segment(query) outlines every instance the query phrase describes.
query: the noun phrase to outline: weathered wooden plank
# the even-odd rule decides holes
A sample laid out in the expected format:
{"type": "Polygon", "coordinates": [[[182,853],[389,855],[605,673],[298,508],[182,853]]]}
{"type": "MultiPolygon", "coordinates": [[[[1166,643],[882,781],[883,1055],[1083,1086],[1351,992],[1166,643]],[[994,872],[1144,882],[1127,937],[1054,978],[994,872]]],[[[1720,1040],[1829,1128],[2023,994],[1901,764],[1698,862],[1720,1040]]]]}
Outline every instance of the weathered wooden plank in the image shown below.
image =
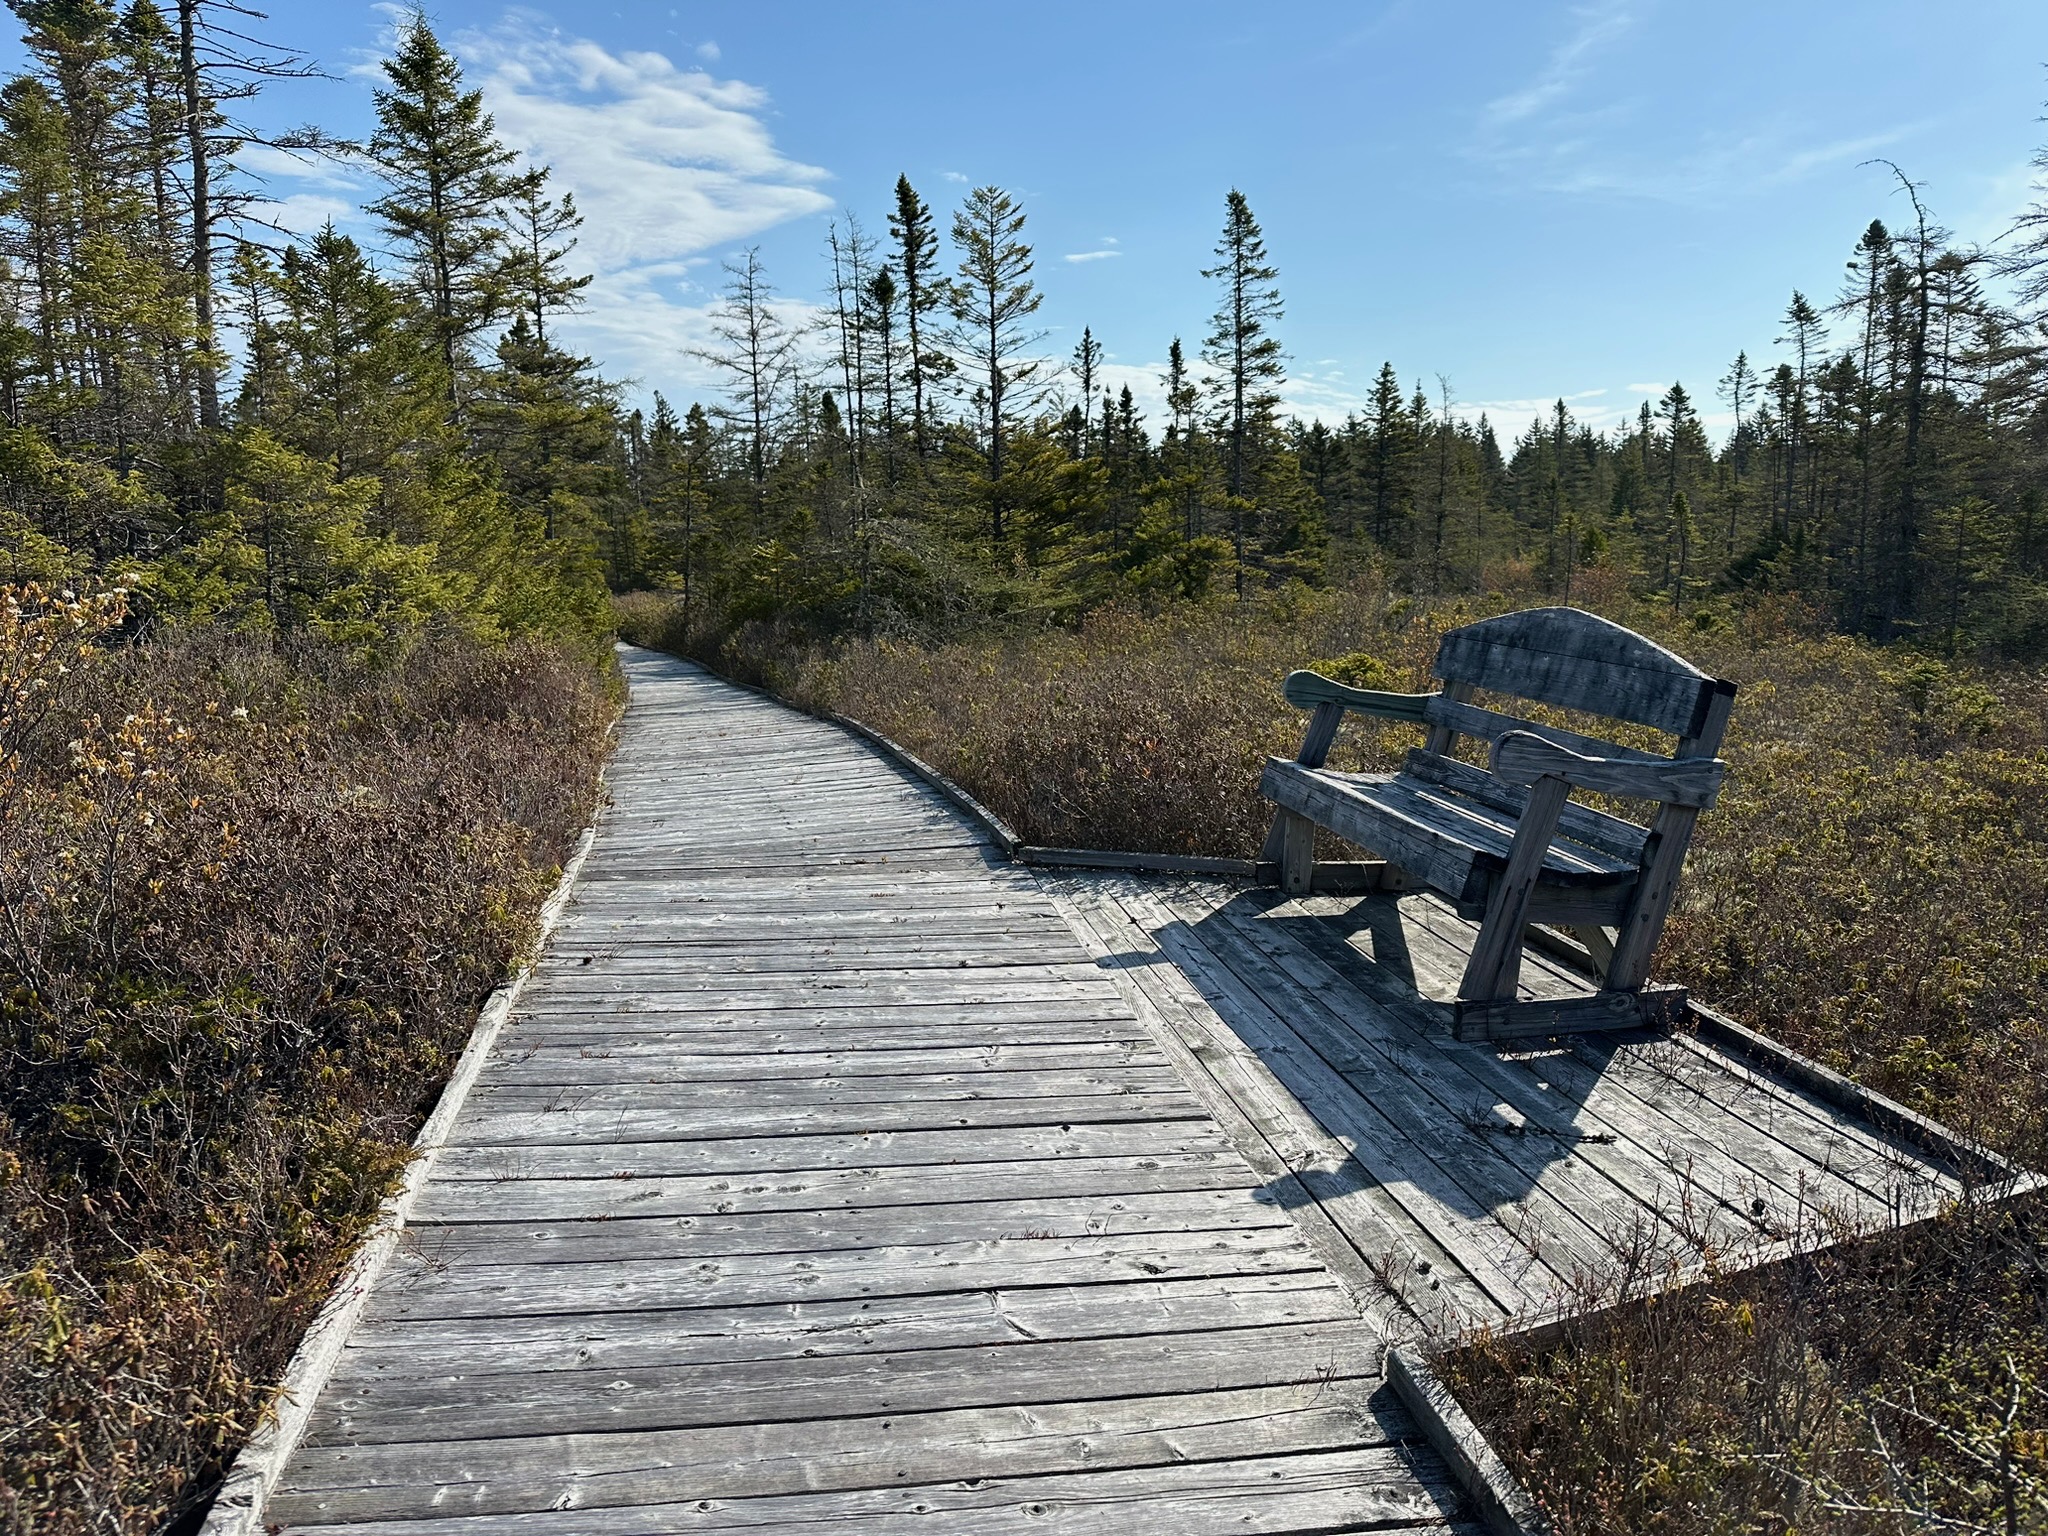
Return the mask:
{"type": "Polygon", "coordinates": [[[1052,968],[1056,979],[1066,979],[1072,956],[1071,942],[1013,939],[998,945],[976,940],[886,944],[858,941],[749,950],[725,946],[605,946],[595,949],[567,948],[536,966],[534,985],[581,991],[603,986],[631,989],[648,985],[647,977],[685,990],[706,975],[741,986],[743,978],[835,976],[908,978],[929,970],[991,972],[1006,976],[1023,975],[1023,967],[1052,968]]]}
{"type": "Polygon", "coordinates": [[[1231,1275],[1066,1287],[994,1290],[836,1301],[803,1301],[605,1314],[390,1321],[350,1342],[335,1378],[588,1370],[858,1354],[900,1355],[921,1350],[1035,1341],[1180,1333],[1357,1319],[1356,1307],[1323,1273],[1312,1270],[1253,1276],[1231,1275]]]}
{"type": "Polygon", "coordinates": [[[281,1496],[276,1513],[293,1526],[324,1519],[392,1519],[628,1507],[684,1499],[726,1499],[984,1479],[1340,1449],[1358,1454],[1360,1477],[1398,1479],[1398,1461],[1382,1471],[1382,1459],[1414,1431],[1408,1414],[1374,1378],[1339,1378],[1310,1389],[1288,1386],[789,1423],[775,1422],[629,1434],[552,1435],[510,1439],[310,1449],[295,1463],[293,1486],[281,1496]]]}
{"type": "Polygon", "coordinates": [[[1512,1005],[1519,983],[1523,932],[1527,924],[1531,898],[1551,859],[1551,840],[1570,787],[1561,777],[1541,776],[1532,783],[1528,807],[1518,822],[1505,869],[1495,878],[1488,896],[1486,912],[1460,987],[1459,1023],[1466,1021],[1464,999],[1499,999],[1512,1005]]]}
{"type": "MultiPolygon", "coordinates": [[[[920,1483],[899,1479],[838,1491],[742,1497],[685,1495],[682,1502],[553,1510],[543,1514],[440,1514],[412,1521],[333,1525],[302,1516],[292,1529],[310,1536],[353,1530],[368,1536],[509,1536],[513,1533],[589,1532],[591,1536],[654,1536],[674,1532],[770,1531],[815,1536],[855,1529],[889,1532],[930,1528],[961,1536],[1042,1536],[1050,1519],[1071,1536],[1130,1536],[1138,1530],[1188,1536],[1279,1536],[1283,1533],[1373,1531],[1382,1536],[1478,1536],[1479,1526],[1446,1524],[1446,1513],[1457,1501],[1456,1485],[1435,1455],[1425,1450],[1345,1449],[1261,1456],[1248,1460],[1177,1460],[1047,1475],[989,1475],[920,1483]]],[[[1170,1451],[1180,1437],[1169,1432],[1155,1438],[1170,1451]]],[[[970,1449],[962,1457],[970,1464],[983,1459],[970,1449]]],[[[1055,1425],[1076,1416],[1060,1412],[1055,1425]]]]}
{"type": "Polygon", "coordinates": [[[1090,995],[957,1000],[937,999],[864,1005],[858,1019],[848,1019],[846,1007],[740,1007],[723,1009],[667,1008],[651,1004],[623,1009],[610,1002],[536,999],[512,1019],[507,1037],[567,1041],[583,1035],[686,1038],[707,1033],[776,1035],[809,1032],[835,1033],[856,1028],[912,1031],[920,1028],[994,1030],[999,1038],[1033,1039],[1030,1034],[1008,1035],[1011,1030],[1099,1025],[1128,1030],[1134,1027],[1129,1008],[1113,990],[1106,996],[1090,995]]]}
{"type": "Polygon", "coordinates": [[[1336,704],[1347,710],[1383,718],[1418,723],[1424,721],[1423,708],[1430,695],[1369,690],[1342,684],[1312,671],[1299,670],[1289,673],[1283,681],[1282,694],[1289,704],[1306,709],[1328,704],[1336,704]]]}
{"type": "MultiPolygon", "coordinates": [[[[1453,1032],[1462,1040],[1516,1040],[1667,1026],[1684,1017],[1687,997],[1685,988],[1667,985],[1649,985],[1636,992],[1601,991],[1578,997],[1529,1000],[1506,997],[1458,1001],[1453,1032]]],[[[1519,950],[1514,957],[1519,968],[1519,950]]]]}
{"type": "Polygon", "coordinates": [[[472,1179],[497,1182],[538,1176],[603,1180],[689,1176],[746,1178],[801,1171],[952,1167],[1013,1160],[1043,1160],[1049,1165],[1064,1159],[1227,1152],[1229,1145],[1211,1121],[1197,1117],[1179,1121],[1081,1122],[1041,1126],[948,1128],[803,1134],[611,1144],[532,1146],[448,1146],[436,1157],[435,1182],[472,1179]]]}
{"type": "Polygon", "coordinates": [[[651,1086],[717,1082],[825,1081],[864,1077],[898,1078],[930,1074],[1079,1074],[1130,1067],[1171,1072],[1151,1042],[1033,1045],[995,1043],[979,1046],[927,1041],[904,1044],[878,1032],[863,1032],[865,1040],[843,1048],[819,1049],[828,1042],[814,1038],[802,1047],[755,1044],[745,1051],[697,1052],[680,1042],[666,1039],[667,1052],[576,1047],[514,1046],[497,1051],[490,1078],[498,1089],[638,1084],[651,1086]]]}
{"type": "Polygon", "coordinates": [[[480,1109],[452,1131],[449,1146],[521,1145],[539,1147],[577,1144],[622,1146],[637,1142],[807,1136],[823,1133],[1062,1125],[1119,1121],[1176,1121],[1204,1118],[1202,1107],[1184,1089],[1167,1092],[1014,1099],[953,1098],[935,1102],[848,1102],[783,1108],[745,1105],[680,1111],[672,1109],[480,1109]]]}
{"type": "Polygon", "coordinates": [[[751,923],[727,917],[717,922],[579,922],[576,954],[693,953],[721,952],[756,953],[766,947],[791,947],[804,952],[885,952],[914,946],[922,950],[1000,946],[1013,941],[1035,946],[1064,935],[1056,914],[1010,914],[998,910],[985,917],[963,919],[941,910],[918,913],[842,914],[828,921],[815,914],[781,913],[751,923]]]}
{"type": "Polygon", "coordinates": [[[1351,1320],[1203,1332],[950,1347],[879,1355],[845,1355],[530,1373],[355,1377],[336,1384],[314,1413],[308,1444],[364,1444],[587,1431],[625,1432],[707,1425],[814,1420],[827,1402],[834,1417],[1121,1397],[1139,1380],[1158,1393],[1312,1383],[1335,1377],[1379,1376],[1382,1340],[1366,1322],[1351,1320]]]}
{"type": "Polygon", "coordinates": [[[1037,963],[919,967],[886,962],[841,967],[824,962],[796,972],[767,972],[758,976],[702,974],[679,970],[651,976],[610,975],[610,968],[584,967],[566,971],[552,969],[535,979],[535,997],[646,995],[658,996],[783,995],[799,996],[814,990],[896,992],[909,996],[976,997],[1005,987],[1058,991],[1102,982],[1093,968],[1056,960],[1037,963]]]}
{"type": "Polygon", "coordinates": [[[689,1216],[723,1212],[860,1210],[875,1207],[996,1200],[1026,1192],[1047,1199],[1125,1195],[1168,1190],[1242,1189],[1247,1185],[1247,1169],[1220,1149],[1192,1152],[1152,1152],[1140,1157],[1076,1157],[1023,1162],[957,1163],[952,1165],[785,1171],[749,1177],[725,1175],[644,1179],[534,1177],[493,1181],[437,1179],[417,1209],[416,1222],[595,1220],[627,1216],[689,1216]]]}
{"type": "Polygon", "coordinates": [[[1683,737],[1690,734],[1716,688],[1732,693],[1733,685],[1720,684],[1677,655],[1620,625],[1580,610],[1554,606],[1506,614],[1445,633],[1433,669],[1436,676],[1560,707],[1628,720],[1683,737]]]}
{"type": "Polygon", "coordinates": [[[1136,1191],[1125,1194],[1028,1198],[1013,1189],[1009,1197],[967,1202],[919,1202],[831,1209],[709,1212],[665,1216],[632,1212],[597,1218],[545,1218],[514,1222],[422,1222],[413,1229],[416,1247],[440,1266],[564,1263],[605,1264],[615,1261],[792,1253],[813,1254],[856,1249],[1026,1238],[1039,1240],[1290,1228],[1288,1217],[1270,1194],[1240,1186],[1234,1188],[1136,1191]]]}
{"type": "Polygon", "coordinates": [[[694,1012],[732,1013],[741,1011],[858,1009],[870,1014],[876,1007],[920,1004],[973,1005],[1010,1002],[1061,1005],[1071,1000],[1110,1001],[1117,993],[1105,977],[1029,981],[1000,977],[989,979],[985,970],[971,976],[919,973],[924,979],[874,979],[873,973],[849,980],[824,973],[815,978],[770,978],[755,986],[725,987],[705,986],[665,991],[656,985],[635,989],[571,988],[557,979],[535,989],[531,1010],[609,1010],[612,1014],[661,1013],[673,1016],[694,1012]]]}
{"type": "Polygon", "coordinates": [[[1092,1238],[1038,1239],[1025,1236],[905,1248],[848,1250],[812,1255],[748,1255],[719,1260],[645,1260],[596,1265],[549,1264],[443,1267],[425,1252],[403,1255],[368,1303],[367,1321],[570,1312],[589,1314],[695,1306],[767,1303],[799,1296],[821,1300],[922,1294],[1028,1285],[1078,1285],[1152,1278],[1275,1273],[1319,1268],[1316,1258],[1291,1230],[1262,1228],[1253,1230],[1092,1238]]]}
{"type": "Polygon", "coordinates": [[[1081,1098],[1093,1095],[1173,1094],[1182,1088],[1172,1069],[1156,1059],[1150,1064],[1111,1065],[1075,1070],[1000,1070],[978,1062],[957,1071],[907,1071],[886,1075],[826,1074],[798,1078],[781,1072],[748,1079],[698,1077],[674,1082],[632,1080],[566,1085],[507,1082],[494,1076],[478,1086],[474,1117],[485,1120],[498,1113],[537,1108],[589,1111],[663,1109],[685,1114],[741,1107],[753,1109],[909,1102],[935,1104],[1000,1094],[1007,1098],[1081,1098]]]}

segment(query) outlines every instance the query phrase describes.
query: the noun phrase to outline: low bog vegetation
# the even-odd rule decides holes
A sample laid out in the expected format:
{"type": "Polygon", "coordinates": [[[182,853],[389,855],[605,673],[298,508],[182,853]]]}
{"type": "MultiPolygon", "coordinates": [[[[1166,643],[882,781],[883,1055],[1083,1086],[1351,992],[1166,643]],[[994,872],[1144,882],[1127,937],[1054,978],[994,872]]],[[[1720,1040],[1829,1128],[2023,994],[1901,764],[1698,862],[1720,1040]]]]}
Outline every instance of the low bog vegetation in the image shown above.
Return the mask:
{"type": "MultiPolygon", "coordinates": [[[[1796,606],[1704,607],[1682,615],[1629,600],[1618,585],[1578,597],[1742,686],[1727,746],[1732,785],[1702,826],[1657,970],[1757,1027],[2034,1167],[2048,1163],[2048,683],[2037,672],[1984,670],[1826,633],[1796,606]]],[[[2048,1247],[2032,1214],[1964,1209],[1905,1240],[1893,1237],[1587,1325],[1539,1353],[1488,1340],[1450,1361],[1461,1392],[1567,1532],[1734,1532],[2048,1529],[2048,1466],[2031,1461],[2048,1429],[2048,1247]]],[[[1100,611],[1074,630],[1028,630],[929,646],[880,639],[816,650],[763,626],[723,636],[681,634],[671,607],[644,595],[621,605],[622,634],[698,656],[808,706],[857,717],[934,763],[1037,844],[1250,857],[1271,816],[1255,789],[1262,758],[1297,749],[1303,719],[1278,697],[1283,673],[1307,664],[1368,687],[1423,690],[1441,631],[1517,601],[1419,603],[1368,584],[1340,594],[1280,591],[1253,610],[1100,611]]],[[[1417,738],[1410,729],[1351,723],[1340,751],[1353,766],[1391,766],[1417,738]]]]}
{"type": "Polygon", "coordinates": [[[90,599],[12,588],[0,619],[0,1040],[7,1093],[0,1125],[0,1529],[22,1534],[161,1529],[202,1508],[348,1251],[407,1160],[407,1144],[469,1032],[479,1003],[533,937],[537,909],[592,805],[612,702],[590,657],[548,643],[426,638],[379,665],[318,645],[200,631],[116,649],[93,645],[123,622],[119,596],[90,599]]]}

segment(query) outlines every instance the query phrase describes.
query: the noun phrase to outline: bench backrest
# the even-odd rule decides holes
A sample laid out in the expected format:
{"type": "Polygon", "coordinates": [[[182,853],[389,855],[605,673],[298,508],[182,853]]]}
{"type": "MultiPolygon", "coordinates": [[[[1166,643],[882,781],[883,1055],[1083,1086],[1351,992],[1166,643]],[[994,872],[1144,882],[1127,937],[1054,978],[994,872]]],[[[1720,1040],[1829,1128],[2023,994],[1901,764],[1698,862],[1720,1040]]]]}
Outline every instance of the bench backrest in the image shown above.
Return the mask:
{"type": "Polygon", "coordinates": [[[1591,746],[1620,756],[1649,757],[1567,731],[1531,725],[1464,704],[1474,688],[1649,726],[1679,738],[1676,757],[1714,756],[1736,685],[1716,679],[1643,636],[1596,615],[1564,606],[1509,613],[1446,633],[1432,670],[1448,685],[1445,698],[1430,712],[1432,722],[1448,732],[1497,736],[1501,729],[1524,728],[1582,751],[1591,746]]]}

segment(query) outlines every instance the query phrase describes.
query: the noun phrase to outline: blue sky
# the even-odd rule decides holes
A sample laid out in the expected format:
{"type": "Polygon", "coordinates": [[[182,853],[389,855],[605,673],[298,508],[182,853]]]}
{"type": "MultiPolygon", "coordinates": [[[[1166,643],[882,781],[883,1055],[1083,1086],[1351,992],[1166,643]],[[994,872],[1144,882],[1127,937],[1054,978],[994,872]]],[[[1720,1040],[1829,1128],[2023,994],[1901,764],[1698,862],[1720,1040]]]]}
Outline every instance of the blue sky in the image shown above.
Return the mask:
{"type": "MultiPolygon", "coordinates": [[[[1293,408],[1340,419],[1390,358],[1408,386],[1447,375],[1455,399],[1512,432],[1557,395],[1599,425],[1622,419],[1652,389],[1681,378],[1704,405],[1737,347],[1767,359],[1791,289],[1829,298],[1867,220],[1905,211],[1876,155],[1898,160],[1962,239],[1991,241],[2026,202],[2048,76],[2048,7],[2037,0],[1947,0],[1943,3],[1600,0],[1585,5],[1046,0],[1025,8],[926,3],[500,4],[441,0],[428,13],[486,92],[507,140],[549,162],[585,209],[584,254],[599,275],[572,337],[611,373],[686,399],[707,387],[692,359],[725,253],[752,242],[791,302],[822,298],[826,220],[850,206],[878,233],[899,170],[945,213],[971,182],[1006,186],[1029,210],[1050,352],[1065,353],[1088,324],[1108,347],[1112,376],[1151,400],[1170,338],[1198,345],[1214,301],[1203,278],[1229,186],[1245,190],[1282,274],[1293,408]]],[[[305,49],[343,78],[279,88],[266,112],[367,135],[373,66],[393,12],[386,6],[272,0],[267,34],[305,49]]],[[[359,177],[274,164],[271,186],[296,224],[347,217],[359,177]]]]}

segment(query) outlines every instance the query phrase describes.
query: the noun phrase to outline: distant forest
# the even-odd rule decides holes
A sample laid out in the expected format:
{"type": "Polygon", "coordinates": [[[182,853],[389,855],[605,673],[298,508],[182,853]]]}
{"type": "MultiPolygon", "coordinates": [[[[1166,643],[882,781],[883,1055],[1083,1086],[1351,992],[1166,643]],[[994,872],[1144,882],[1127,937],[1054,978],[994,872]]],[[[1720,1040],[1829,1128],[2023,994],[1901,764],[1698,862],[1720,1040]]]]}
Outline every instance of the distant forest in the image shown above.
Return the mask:
{"type": "Polygon", "coordinates": [[[423,16],[402,22],[368,143],[342,144],[314,129],[265,138],[240,120],[252,94],[313,66],[243,38],[244,12],[230,4],[12,0],[34,62],[0,96],[0,579],[78,582],[134,577],[138,614],[318,633],[375,648],[441,619],[503,633],[605,625],[605,588],[673,590],[707,636],[765,620],[798,634],[941,634],[990,620],[1054,621],[1109,602],[1243,601],[1288,584],[1336,585],[1367,569],[1420,594],[1627,587],[1685,608],[1791,592],[1841,629],[1958,653],[2048,656],[2048,201],[2038,201],[1996,253],[1957,245],[1902,171],[1881,220],[1845,234],[1845,268],[1834,292],[1796,293],[1718,380],[1675,383],[1627,425],[1603,433],[1557,407],[1527,425],[1464,419],[1447,391],[1382,367],[1365,408],[1337,424],[1284,414],[1283,286],[1246,197],[1231,190],[1206,264],[1216,311],[1165,346],[1162,420],[1104,385],[1093,316],[1069,357],[1048,355],[1024,209],[999,187],[977,187],[945,214],[901,178],[881,207],[833,221],[816,271],[779,293],[754,249],[730,257],[701,364],[721,381],[717,397],[638,410],[563,342],[562,320],[582,303],[574,199],[509,149],[423,16]],[[345,159],[377,175],[375,251],[331,227],[303,240],[277,234],[238,159],[256,145],[345,159]],[[1736,423],[1718,444],[1701,425],[1702,409],[1736,423]]]}

